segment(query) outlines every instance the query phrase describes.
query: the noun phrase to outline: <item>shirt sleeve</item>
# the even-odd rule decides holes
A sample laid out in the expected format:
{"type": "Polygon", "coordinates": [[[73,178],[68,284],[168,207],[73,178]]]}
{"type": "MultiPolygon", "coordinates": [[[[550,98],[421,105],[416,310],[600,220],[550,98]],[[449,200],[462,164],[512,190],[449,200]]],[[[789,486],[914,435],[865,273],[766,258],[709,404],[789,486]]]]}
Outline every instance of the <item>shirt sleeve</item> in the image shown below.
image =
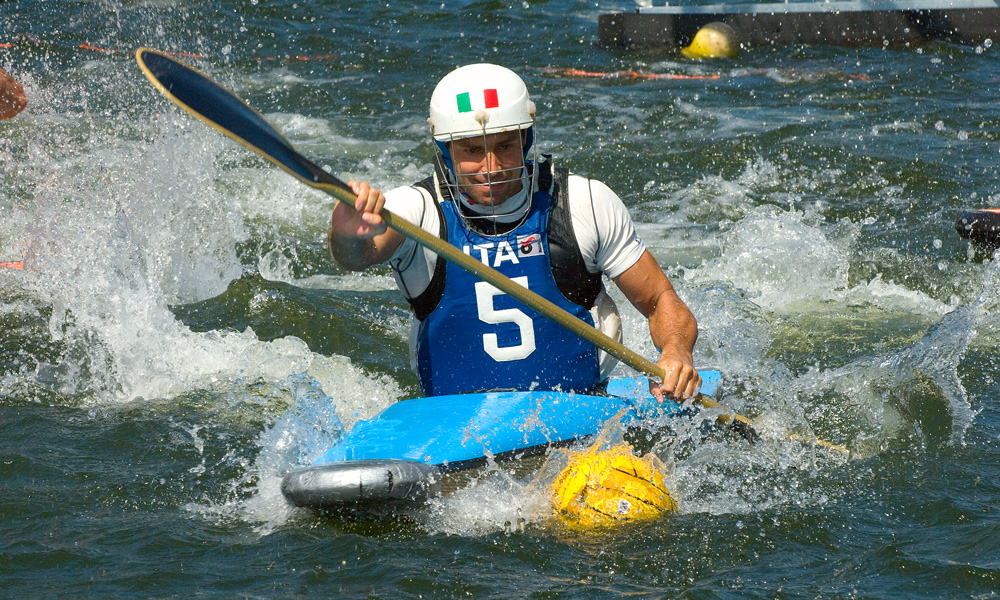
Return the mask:
{"type": "MultiPolygon", "coordinates": [[[[405,238],[388,261],[399,288],[407,299],[415,298],[425,291],[435,270],[437,255],[409,238],[405,238]]],[[[413,186],[403,186],[386,192],[385,208],[399,217],[420,226],[424,230],[437,237],[440,231],[440,221],[438,212],[431,195],[413,186]]]]}
{"type": "Polygon", "coordinates": [[[637,262],[647,247],[638,235],[630,214],[621,199],[604,183],[571,174],[569,180],[569,190],[570,208],[575,234],[587,268],[592,272],[602,272],[611,279],[622,274],[637,262]]]}

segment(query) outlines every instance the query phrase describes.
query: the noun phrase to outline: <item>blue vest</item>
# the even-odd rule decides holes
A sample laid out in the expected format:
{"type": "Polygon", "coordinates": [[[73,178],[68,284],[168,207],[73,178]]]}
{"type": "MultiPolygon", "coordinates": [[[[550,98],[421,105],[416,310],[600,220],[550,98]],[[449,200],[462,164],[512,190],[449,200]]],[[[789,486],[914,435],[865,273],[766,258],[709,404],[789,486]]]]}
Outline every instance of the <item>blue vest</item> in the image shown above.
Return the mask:
{"type": "MultiPolygon", "coordinates": [[[[585,391],[600,382],[597,348],[551,320],[457,266],[449,263],[444,266],[443,291],[437,304],[419,323],[416,354],[419,379],[426,396],[496,389],[585,391]]],[[[533,194],[530,212],[522,224],[504,235],[489,236],[471,230],[460,215],[456,201],[448,200],[440,204],[445,223],[447,240],[453,245],[549,300],[590,325],[595,324],[588,308],[567,299],[557,284],[550,261],[549,230],[552,198],[546,190],[533,194]]]]}

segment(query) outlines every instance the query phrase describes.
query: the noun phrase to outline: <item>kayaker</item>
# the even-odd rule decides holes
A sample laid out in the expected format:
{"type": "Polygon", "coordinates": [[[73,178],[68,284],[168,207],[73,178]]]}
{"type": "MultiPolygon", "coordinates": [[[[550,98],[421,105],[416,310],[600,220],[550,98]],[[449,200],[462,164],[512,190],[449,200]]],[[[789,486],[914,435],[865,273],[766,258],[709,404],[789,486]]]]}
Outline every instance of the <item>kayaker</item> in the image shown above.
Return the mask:
{"type": "Polygon", "coordinates": [[[359,271],[386,261],[417,319],[410,337],[411,361],[427,396],[495,389],[584,391],[596,388],[610,373],[617,361],[576,335],[392,229],[388,229],[378,213],[384,207],[491,266],[612,337],[621,341],[621,322],[617,308],[604,288],[602,276],[608,276],[648,320],[651,339],[661,352],[657,364],[668,374],[662,385],[650,385],[654,396],[689,399],[701,384],[691,356],[698,331],[695,319],[637,233],[622,200],[606,184],[553,167],[549,156],[537,160],[533,150],[535,106],[522,79],[511,70],[492,64],[473,64],[456,69],[441,79],[432,94],[428,121],[436,151],[436,171],[423,181],[384,193],[367,182],[349,182],[357,197],[354,210],[340,203],[334,208],[328,242],[332,257],[347,270],[359,271]]]}
{"type": "Polygon", "coordinates": [[[13,78],[9,73],[0,67],[0,120],[13,117],[23,110],[27,104],[27,100],[23,88],[20,83],[13,78]]]}

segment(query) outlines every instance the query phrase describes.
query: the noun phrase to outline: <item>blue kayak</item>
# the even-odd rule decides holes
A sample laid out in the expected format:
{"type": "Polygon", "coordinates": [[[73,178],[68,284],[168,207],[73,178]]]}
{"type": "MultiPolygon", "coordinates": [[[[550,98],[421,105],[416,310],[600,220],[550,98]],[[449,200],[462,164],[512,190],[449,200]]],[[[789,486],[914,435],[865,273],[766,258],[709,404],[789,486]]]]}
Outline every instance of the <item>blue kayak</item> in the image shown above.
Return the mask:
{"type": "MultiPolygon", "coordinates": [[[[396,402],[371,419],[360,421],[312,465],[289,472],[282,480],[282,493],[294,506],[325,510],[369,504],[419,503],[440,494],[443,474],[483,466],[489,457],[499,460],[542,454],[552,447],[564,445],[596,435],[616,415],[624,425],[647,417],[672,415],[683,411],[682,405],[667,400],[661,404],[649,394],[647,378],[610,379],[603,395],[555,392],[500,391],[417,398],[396,402]]],[[[700,371],[703,395],[712,396],[721,384],[721,373],[714,370],[700,371]]]]}

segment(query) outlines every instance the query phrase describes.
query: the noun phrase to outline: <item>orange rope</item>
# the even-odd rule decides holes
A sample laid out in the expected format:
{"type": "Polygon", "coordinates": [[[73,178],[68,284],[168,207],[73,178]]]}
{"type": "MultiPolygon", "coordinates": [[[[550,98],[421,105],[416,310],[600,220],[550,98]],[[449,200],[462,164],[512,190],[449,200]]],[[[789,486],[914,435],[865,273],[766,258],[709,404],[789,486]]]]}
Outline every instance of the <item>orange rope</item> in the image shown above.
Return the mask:
{"type": "Polygon", "coordinates": [[[558,68],[548,67],[542,69],[543,72],[574,77],[628,78],[635,79],[689,79],[693,80],[698,79],[719,79],[720,75],[716,74],[712,75],[690,75],[663,73],[642,73],[635,71],[627,70],[611,72],[594,72],[571,68],[558,68]]]}
{"type": "Polygon", "coordinates": [[[312,57],[306,56],[298,56],[292,57],[285,59],[281,59],[273,57],[267,57],[264,59],[270,61],[287,60],[299,60],[303,61],[318,60],[333,60],[337,58],[337,55],[331,54],[321,55],[312,57]]]}
{"type": "Polygon", "coordinates": [[[114,53],[118,52],[119,53],[124,52],[119,50],[100,48],[100,47],[83,44],[79,44],[79,48],[89,50],[107,53],[114,53]]]}

